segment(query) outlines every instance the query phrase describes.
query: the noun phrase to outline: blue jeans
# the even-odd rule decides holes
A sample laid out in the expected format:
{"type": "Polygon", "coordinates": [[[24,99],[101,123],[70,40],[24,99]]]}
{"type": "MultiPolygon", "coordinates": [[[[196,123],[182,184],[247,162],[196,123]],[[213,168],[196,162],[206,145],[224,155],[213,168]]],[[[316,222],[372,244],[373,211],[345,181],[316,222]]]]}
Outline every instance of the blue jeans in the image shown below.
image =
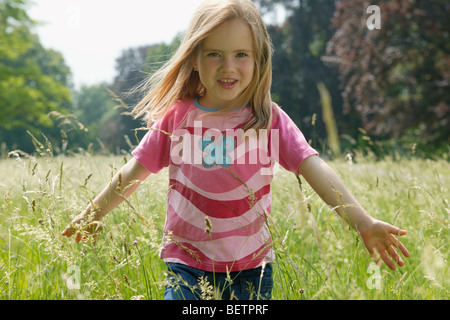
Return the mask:
{"type": "Polygon", "coordinates": [[[246,300],[271,299],[273,283],[272,272],[272,266],[270,263],[265,265],[264,270],[260,267],[253,269],[231,272],[228,278],[226,273],[215,273],[202,270],[185,265],[176,263],[167,263],[168,271],[168,277],[164,295],[164,300],[192,300],[213,299],[232,300],[230,299],[246,300]]]}

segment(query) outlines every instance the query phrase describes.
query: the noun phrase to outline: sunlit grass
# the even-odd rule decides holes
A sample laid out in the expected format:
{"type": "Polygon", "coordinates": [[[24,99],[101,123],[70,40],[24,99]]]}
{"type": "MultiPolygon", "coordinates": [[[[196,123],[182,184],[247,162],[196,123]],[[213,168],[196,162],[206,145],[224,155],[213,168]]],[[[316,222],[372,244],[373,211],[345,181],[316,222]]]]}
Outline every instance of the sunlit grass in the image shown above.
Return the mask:
{"type": "MultiPolygon", "coordinates": [[[[31,157],[13,156],[0,162],[0,299],[162,299],[166,274],[165,264],[158,258],[165,216],[166,196],[168,185],[167,170],[149,177],[133,195],[105,218],[103,231],[95,245],[90,241],[78,244],[71,239],[61,238],[60,233],[71,219],[85,208],[89,200],[97,194],[129,157],[95,156],[82,154],[69,157],[31,157]],[[71,286],[70,279],[79,280],[79,289],[71,286]]],[[[450,215],[448,202],[450,171],[448,162],[413,159],[397,161],[387,160],[376,162],[359,157],[357,162],[334,161],[330,163],[367,211],[375,217],[405,229],[409,232],[402,240],[411,254],[404,267],[391,272],[386,266],[378,270],[371,268],[371,261],[355,232],[351,230],[326,206],[303,180],[301,190],[295,176],[281,169],[277,171],[272,185],[273,199],[270,223],[276,256],[273,299],[448,299],[450,287],[449,264],[449,231],[450,215]]]]}

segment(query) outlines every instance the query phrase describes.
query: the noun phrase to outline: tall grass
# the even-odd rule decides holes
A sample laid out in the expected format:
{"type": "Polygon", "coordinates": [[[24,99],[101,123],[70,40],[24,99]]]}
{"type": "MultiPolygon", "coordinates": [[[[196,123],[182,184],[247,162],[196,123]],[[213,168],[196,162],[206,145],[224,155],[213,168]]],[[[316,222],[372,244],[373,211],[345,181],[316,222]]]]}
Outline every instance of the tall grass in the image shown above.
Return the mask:
{"type": "Polygon", "coordinates": [[[378,276],[371,267],[371,261],[356,233],[348,228],[313,192],[305,183],[303,187],[304,192],[303,197],[295,187],[295,178],[282,172],[275,180],[274,193],[274,217],[283,237],[283,242],[279,245],[285,250],[277,250],[282,259],[278,259],[278,278],[283,279],[275,289],[275,296],[286,299],[299,298],[308,299],[445,299],[449,297],[450,282],[448,258],[450,253],[449,242],[450,213],[448,199],[448,185],[450,174],[448,162],[440,161],[427,161],[415,159],[396,162],[389,160],[375,163],[362,160],[358,163],[333,161],[331,164],[369,213],[376,218],[389,222],[408,231],[407,235],[401,239],[411,254],[404,267],[391,272],[387,267],[381,268],[379,275],[379,286],[374,286],[374,280],[378,276]]]}
{"type": "MultiPolygon", "coordinates": [[[[55,157],[43,147],[41,156],[35,157],[14,154],[0,162],[0,299],[162,299],[166,274],[165,266],[158,257],[162,236],[168,183],[167,171],[149,177],[133,195],[103,220],[103,231],[95,243],[88,241],[77,244],[73,240],[61,237],[60,233],[71,219],[84,209],[86,205],[104,186],[129,157],[79,155],[55,157]]],[[[318,197],[307,184],[280,168],[276,173],[272,187],[273,199],[270,223],[276,257],[274,264],[274,299],[448,299],[450,290],[449,261],[450,248],[449,241],[450,206],[448,202],[450,169],[447,162],[415,159],[396,161],[388,158],[377,163],[360,156],[357,161],[334,161],[330,163],[364,207],[375,217],[406,229],[409,233],[402,239],[411,254],[404,267],[391,272],[386,266],[380,270],[372,267],[371,261],[355,232],[349,229],[318,197]]]]}

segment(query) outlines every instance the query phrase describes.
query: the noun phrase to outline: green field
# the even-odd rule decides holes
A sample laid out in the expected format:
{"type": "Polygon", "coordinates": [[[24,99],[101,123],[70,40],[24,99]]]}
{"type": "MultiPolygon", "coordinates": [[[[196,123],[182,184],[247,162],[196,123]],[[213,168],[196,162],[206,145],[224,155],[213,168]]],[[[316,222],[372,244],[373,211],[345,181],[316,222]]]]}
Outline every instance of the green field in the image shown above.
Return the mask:
{"type": "MultiPolygon", "coordinates": [[[[0,299],[163,299],[165,266],[158,257],[164,221],[167,186],[167,170],[150,177],[132,196],[104,219],[104,228],[96,243],[90,241],[77,244],[71,239],[64,238],[59,235],[71,218],[83,210],[90,199],[95,196],[129,157],[110,157],[78,154],[70,157],[12,157],[0,161],[0,299]]],[[[301,190],[295,176],[281,169],[277,171],[272,185],[273,199],[270,226],[273,235],[276,257],[274,265],[274,299],[446,299],[450,298],[449,243],[450,212],[449,197],[450,167],[448,161],[415,159],[374,161],[361,156],[350,162],[330,162],[356,197],[372,216],[400,227],[409,232],[401,239],[412,255],[405,261],[405,266],[394,271],[374,266],[355,232],[347,227],[318,197],[304,181],[301,190]]]]}

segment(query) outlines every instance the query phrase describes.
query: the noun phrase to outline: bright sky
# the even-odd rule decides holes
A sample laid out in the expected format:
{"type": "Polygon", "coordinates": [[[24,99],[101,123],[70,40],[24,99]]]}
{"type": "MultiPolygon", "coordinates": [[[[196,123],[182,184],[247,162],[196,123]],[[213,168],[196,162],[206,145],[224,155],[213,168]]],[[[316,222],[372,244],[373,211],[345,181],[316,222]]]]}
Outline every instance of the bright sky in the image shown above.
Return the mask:
{"type": "Polygon", "coordinates": [[[163,42],[168,43],[174,38],[177,33],[185,30],[193,13],[203,0],[38,0],[33,0],[34,4],[28,11],[30,18],[45,23],[35,29],[44,47],[53,49],[62,53],[66,63],[71,69],[75,86],[79,88],[81,84],[92,85],[103,81],[111,82],[115,75],[115,61],[124,49],[163,42]]]}
{"type": "Polygon", "coordinates": [[[115,61],[121,54],[122,50],[133,47],[164,42],[169,43],[177,33],[186,29],[191,16],[202,0],[38,0],[34,0],[34,5],[27,11],[31,18],[46,23],[35,29],[44,47],[53,49],[62,53],[66,62],[72,70],[74,84],[77,88],[82,84],[92,85],[104,81],[111,82],[115,75],[115,61]]]}

